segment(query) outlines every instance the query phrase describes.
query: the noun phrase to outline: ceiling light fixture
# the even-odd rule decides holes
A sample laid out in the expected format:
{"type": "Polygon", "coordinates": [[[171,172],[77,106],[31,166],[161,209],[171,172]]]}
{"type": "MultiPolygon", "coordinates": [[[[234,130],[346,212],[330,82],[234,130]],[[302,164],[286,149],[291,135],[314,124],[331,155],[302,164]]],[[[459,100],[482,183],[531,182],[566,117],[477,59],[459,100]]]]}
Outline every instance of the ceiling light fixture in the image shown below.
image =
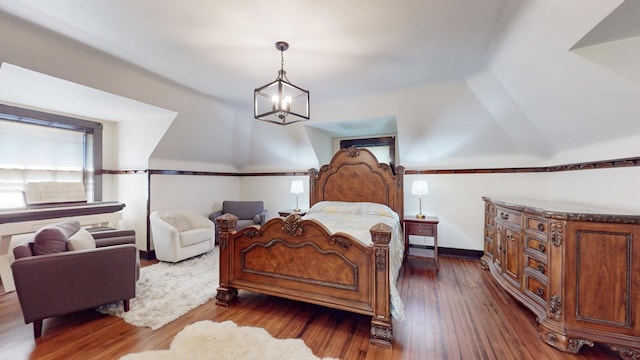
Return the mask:
{"type": "Polygon", "coordinates": [[[274,46],[281,52],[281,68],[275,81],[254,90],[254,115],[255,119],[274,123],[281,125],[286,125],[302,121],[309,120],[309,91],[303,89],[289,82],[284,67],[283,52],[287,50],[289,46],[288,42],[281,41],[277,41],[274,46]]]}

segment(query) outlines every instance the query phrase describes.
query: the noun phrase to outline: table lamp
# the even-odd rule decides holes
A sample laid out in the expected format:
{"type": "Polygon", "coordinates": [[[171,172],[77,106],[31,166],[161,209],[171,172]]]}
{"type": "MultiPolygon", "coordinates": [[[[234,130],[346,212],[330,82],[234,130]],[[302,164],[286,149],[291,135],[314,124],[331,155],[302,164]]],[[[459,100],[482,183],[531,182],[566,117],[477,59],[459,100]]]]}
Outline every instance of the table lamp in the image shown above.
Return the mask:
{"type": "Polygon", "coordinates": [[[291,183],[291,187],[290,192],[296,195],[296,206],[294,210],[294,212],[300,212],[300,210],[298,204],[298,195],[304,192],[304,188],[303,183],[301,180],[293,180],[291,183]]]}
{"type": "Polygon", "coordinates": [[[426,180],[416,180],[412,182],[412,187],[411,191],[412,195],[417,195],[419,199],[419,213],[415,216],[420,219],[424,219],[426,217],[423,213],[422,215],[421,206],[421,199],[422,195],[427,195],[429,194],[429,190],[428,183],[426,180]]]}

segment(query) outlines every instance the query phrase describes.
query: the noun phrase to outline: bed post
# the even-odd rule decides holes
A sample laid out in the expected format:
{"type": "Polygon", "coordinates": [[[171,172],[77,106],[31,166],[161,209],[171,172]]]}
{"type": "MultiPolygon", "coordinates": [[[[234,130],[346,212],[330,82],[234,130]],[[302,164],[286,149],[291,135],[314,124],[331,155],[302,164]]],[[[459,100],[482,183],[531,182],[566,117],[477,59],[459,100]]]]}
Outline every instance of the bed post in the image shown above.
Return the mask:
{"type": "Polygon", "coordinates": [[[216,301],[216,305],[227,307],[229,303],[236,299],[238,292],[235,288],[229,287],[230,266],[229,262],[230,256],[229,244],[230,232],[234,231],[237,223],[238,217],[232,214],[226,213],[215,219],[218,226],[219,232],[219,287],[217,288],[216,301]]]}
{"type": "Polygon", "coordinates": [[[405,168],[402,166],[397,166],[395,170],[395,174],[396,182],[394,205],[393,209],[399,216],[401,223],[404,216],[404,195],[403,190],[404,184],[403,184],[405,172],[405,168]]]}
{"type": "Polygon", "coordinates": [[[381,346],[392,348],[392,322],[390,312],[390,299],[389,295],[390,291],[389,256],[389,245],[391,238],[391,233],[392,229],[387,225],[381,223],[373,226],[370,230],[371,235],[374,246],[374,259],[375,267],[374,290],[373,315],[371,325],[371,332],[370,343],[381,346]]]}

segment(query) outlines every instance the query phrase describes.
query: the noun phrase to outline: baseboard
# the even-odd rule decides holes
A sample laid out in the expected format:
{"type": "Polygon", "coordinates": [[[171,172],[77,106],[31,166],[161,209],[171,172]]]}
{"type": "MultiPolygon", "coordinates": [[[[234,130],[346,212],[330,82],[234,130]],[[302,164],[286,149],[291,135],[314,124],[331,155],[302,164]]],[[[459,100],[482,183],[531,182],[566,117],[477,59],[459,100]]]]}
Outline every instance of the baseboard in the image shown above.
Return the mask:
{"type": "Polygon", "coordinates": [[[146,251],[142,250],[139,250],[140,256],[141,259],[148,260],[154,260],[156,259],[155,250],[146,251]]]}
{"type": "MultiPolygon", "coordinates": [[[[484,252],[480,250],[473,250],[453,248],[442,247],[438,247],[438,256],[444,256],[459,257],[466,258],[479,259],[483,256],[484,252]]],[[[429,249],[433,249],[433,246],[428,246],[430,245],[425,246],[412,244],[411,246],[413,247],[429,249]]]]}

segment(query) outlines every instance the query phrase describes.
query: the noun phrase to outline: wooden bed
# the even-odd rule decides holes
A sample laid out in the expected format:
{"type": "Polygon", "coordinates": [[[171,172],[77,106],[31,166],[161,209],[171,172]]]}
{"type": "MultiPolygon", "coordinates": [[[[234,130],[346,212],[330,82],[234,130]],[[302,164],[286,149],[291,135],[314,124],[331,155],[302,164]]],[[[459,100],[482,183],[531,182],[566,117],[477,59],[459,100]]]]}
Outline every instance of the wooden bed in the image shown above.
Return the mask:
{"type": "MultiPolygon", "coordinates": [[[[216,297],[218,305],[227,306],[236,298],[239,289],[282,297],[372,316],[370,343],[377,345],[392,347],[392,326],[390,297],[389,244],[391,237],[391,228],[384,224],[377,224],[370,229],[373,245],[365,245],[346,233],[331,234],[324,225],[314,220],[304,219],[294,213],[285,218],[273,218],[261,227],[256,226],[234,231],[236,219],[234,215],[226,214],[216,219],[220,230],[220,282],[216,297]]],[[[391,168],[388,164],[378,162],[370,151],[352,147],[338,151],[329,164],[309,171],[310,181],[310,205],[323,201],[372,202],[387,205],[403,219],[403,167],[391,168]]]]}

